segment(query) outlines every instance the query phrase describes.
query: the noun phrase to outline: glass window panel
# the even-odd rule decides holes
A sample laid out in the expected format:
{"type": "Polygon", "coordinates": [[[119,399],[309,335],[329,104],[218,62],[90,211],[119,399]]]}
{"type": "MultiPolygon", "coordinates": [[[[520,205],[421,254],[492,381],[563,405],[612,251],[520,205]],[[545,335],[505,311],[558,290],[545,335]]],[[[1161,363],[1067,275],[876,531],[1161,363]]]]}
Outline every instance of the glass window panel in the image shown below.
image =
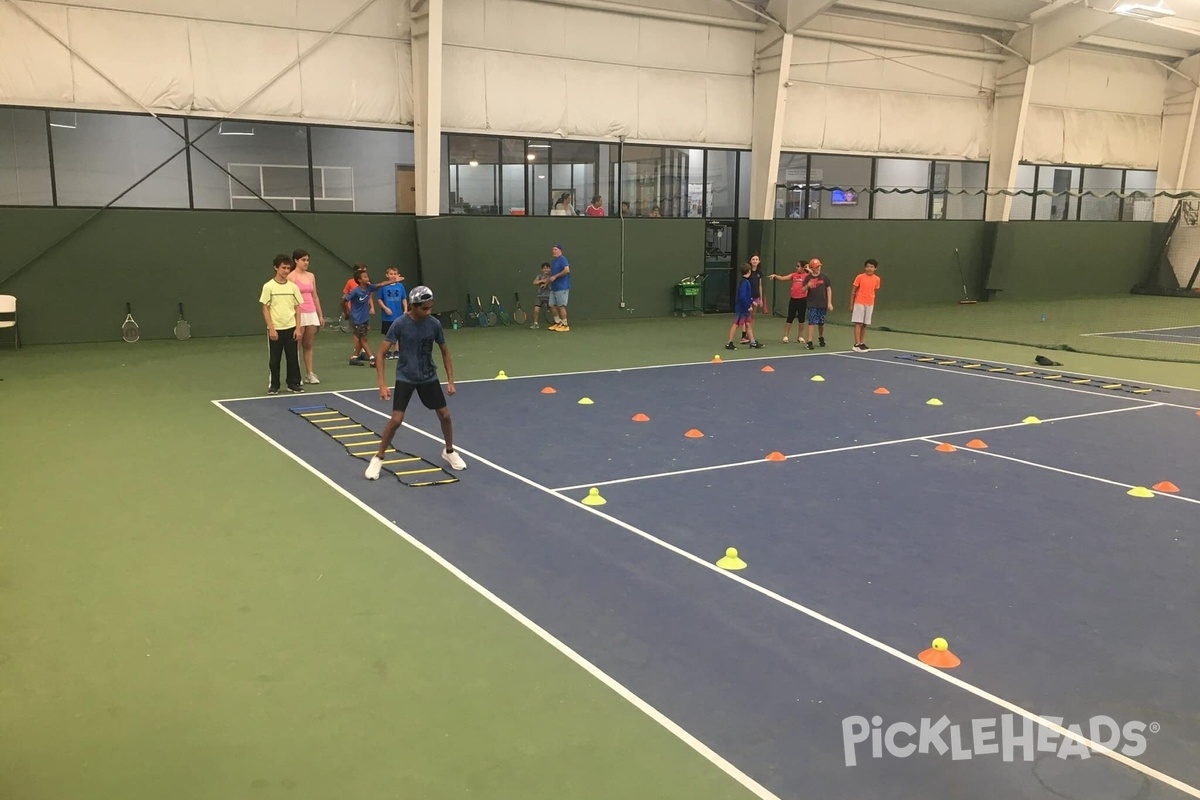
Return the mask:
{"type": "Polygon", "coordinates": [[[183,119],[165,118],[163,123],[151,117],[117,114],[58,112],[51,128],[58,203],[65,206],[105,206],[122,196],[114,205],[121,207],[185,208],[189,206],[183,119]]]}
{"type": "Polygon", "coordinates": [[[809,218],[854,219],[866,219],[869,215],[869,194],[872,159],[865,157],[813,155],[810,160],[809,181],[810,185],[809,218]]]}
{"type": "Polygon", "coordinates": [[[1085,196],[1080,199],[1080,210],[1079,219],[1098,221],[1117,221],[1120,217],[1121,196],[1120,192],[1124,171],[1119,169],[1085,168],[1082,177],[1082,190],[1093,192],[1096,196],[1085,196]]]}
{"type": "Polygon", "coordinates": [[[1037,180],[1039,193],[1034,206],[1035,220],[1076,220],[1078,198],[1065,193],[1079,190],[1081,169],[1076,167],[1056,166],[1044,166],[1039,167],[1037,180]]]}
{"type": "Polygon", "coordinates": [[[918,192],[882,191],[875,193],[873,215],[877,219],[925,219],[929,218],[931,161],[907,159],[880,158],[876,160],[875,188],[886,190],[922,190],[918,192]]]}
{"type": "Polygon", "coordinates": [[[552,214],[566,212],[578,215],[585,214],[588,206],[599,193],[599,174],[597,168],[600,147],[597,143],[579,142],[553,142],[550,149],[553,166],[551,193],[554,206],[551,210],[552,214]],[[563,203],[563,195],[570,195],[569,200],[563,203]]]}
{"type": "Polygon", "coordinates": [[[751,187],[751,164],[752,154],[748,151],[739,151],[738,200],[737,214],[739,218],[749,218],[751,187]]]}
{"type": "Polygon", "coordinates": [[[551,164],[551,147],[549,141],[531,140],[526,143],[525,156],[526,160],[530,203],[534,215],[544,216],[550,214],[552,205],[550,172],[551,164]]]}
{"type": "Polygon", "coordinates": [[[1156,183],[1157,175],[1155,171],[1128,170],[1125,174],[1125,190],[1126,196],[1122,206],[1121,219],[1127,221],[1152,221],[1154,212],[1154,200],[1153,195],[1156,190],[1156,183]]]}
{"type": "MultiPolygon", "coordinates": [[[[413,133],[405,131],[377,131],[343,128],[312,128],[311,133],[316,197],[352,200],[353,210],[363,212],[411,213],[413,208],[403,211],[399,208],[402,191],[412,192],[412,179],[402,177],[404,167],[411,169],[414,164],[414,148],[413,133]],[[321,190],[322,176],[324,180],[324,196],[321,190]]],[[[415,204],[415,196],[412,201],[405,200],[410,206],[415,204]]]]}
{"type": "Polygon", "coordinates": [[[733,218],[736,212],[736,202],[737,151],[719,150],[708,150],[707,155],[706,200],[706,215],[711,218],[733,218]]]}
{"type": "Polygon", "coordinates": [[[982,162],[936,162],[934,169],[933,219],[970,220],[984,220],[986,206],[986,194],[987,164],[982,162]]]}
{"type": "Polygon", "coordinates": [[[807,217],[808,179],[808,158],[807,154],[781,153],[780,157],[775,196],[776,202],[774,216],[780,219],[803,219],[807,217]]]}
{"type": "Polygon", "coordinates": [[[624,147],[621,179],[622,199],[630,202],[632,215],[644,217],[684,217],[690,213],[690,185],[701,181],[703,151],[677,148],[634,145],[624,147]],[[693,181],[693,166],[696,170],[693,181]]]}
{"type": "Polygon", "coordinates": [[[305,126],[254,122],[220,122],[194,119],[189,122],[189,132],[193,143],[192,164],[193,189],[196,208],[235,208],[265,210],[272,207],[284,211],[310,210],[308,175],[308,140],[305,126]],[[256,199],[255,194],[265,198],[266,203],[256,199]],[[272,169],[285,166],[285,170],[272,169]]]}
{"type": "Polygon", "coordinates": [[[0,205],[48,206],[53,202],[45,112],[38,110],[0,108],[0,205]]]}
{"type": "MultiPolygon", "coordinates": [[[[1009,219],[1013,221],[1031,220],[1034,204],[1033,197],[1028,195],[1017,195],[1012,198],[1009,219]]],[[[1013,187],[1014,191],[1031,191],[1035,188],[1036,166],[1027,164],[1020,164],[1017,169],[1013,187]]]]}
{"type": "Polygon", "coordinates": [[[499,149],[499,140],[495,138],[454,135],[449,135],[449,159],[451,175],[450,182],[452,206],[451,213],[482,215],[494,215],[499,213],[498,199],[499,149]]]}
{"type": "Polygon", "coordinates": [[[501,185],[500,189],[502,214],[526,215],[527,167],[525,144],[523,139],[504,139],[500,141],[501,163],[501,185]]]}

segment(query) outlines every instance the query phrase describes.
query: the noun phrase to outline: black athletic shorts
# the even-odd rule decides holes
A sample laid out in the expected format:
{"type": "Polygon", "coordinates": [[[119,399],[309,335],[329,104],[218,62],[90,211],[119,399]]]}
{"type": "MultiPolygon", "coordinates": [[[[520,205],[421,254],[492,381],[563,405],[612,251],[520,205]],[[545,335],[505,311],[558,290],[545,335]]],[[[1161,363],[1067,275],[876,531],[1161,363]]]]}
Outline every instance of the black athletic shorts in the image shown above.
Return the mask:
{"type": "Polygon", "coordinates": [[[415,390],[425,407],[431,410],[436,410],[447,407],[447,403],[439,382],[433,381],[427,383],[415,384],[400,382],[396,382],[393,393],[393,411],[405,411],[415,390]]]}
{"type": "Polygon", "coordinates": [[[787,324],[797,320],[803,323],[805,317],[807,305],[807,298],[790,298],[788,307],[787,324]]]}

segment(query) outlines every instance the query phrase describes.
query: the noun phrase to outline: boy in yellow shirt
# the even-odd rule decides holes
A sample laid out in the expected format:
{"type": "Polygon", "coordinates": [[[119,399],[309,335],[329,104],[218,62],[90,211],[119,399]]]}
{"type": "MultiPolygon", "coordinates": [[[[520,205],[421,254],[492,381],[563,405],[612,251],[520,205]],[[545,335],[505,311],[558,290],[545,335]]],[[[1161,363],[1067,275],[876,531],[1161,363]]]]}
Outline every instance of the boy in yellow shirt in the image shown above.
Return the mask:
{"type": "Polygon", "coordinates": [[[260,296],[260,302],[269,340],[269,394],[278,394],[280,390],[280,358],[286,354],[286,384],[290,392],[297,393],[302,392],[300,367],[298,357],[298,342],[301,338],[300,307],[304,300],[297,286],[287,279],[293,267],[292,259],[283,253],[274,258],[274,277],[264,284],[260,296]]]}

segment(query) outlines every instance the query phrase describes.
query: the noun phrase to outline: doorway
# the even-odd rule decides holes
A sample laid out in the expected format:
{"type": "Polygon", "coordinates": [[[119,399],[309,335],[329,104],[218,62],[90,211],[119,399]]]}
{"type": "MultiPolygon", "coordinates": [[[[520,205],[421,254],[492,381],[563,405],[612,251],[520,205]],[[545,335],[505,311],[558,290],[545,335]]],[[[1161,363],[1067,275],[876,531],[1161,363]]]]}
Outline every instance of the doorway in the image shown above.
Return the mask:
{"type": "Polygon", "coordinates": [[[707,220],[705,227],[705,246],[703,304],[706,313],[727,313],[733,310],[732,299],[734,295],[736,281],[738,277],[735,264],[737,223],[731,220],[707,220]]]}
{"type": "Polygon", "coordinates": [[[416,207],[415,198],[415,166],[396,165],[396,199],[397,213],[404,214],[415,214],[416,207]]]}

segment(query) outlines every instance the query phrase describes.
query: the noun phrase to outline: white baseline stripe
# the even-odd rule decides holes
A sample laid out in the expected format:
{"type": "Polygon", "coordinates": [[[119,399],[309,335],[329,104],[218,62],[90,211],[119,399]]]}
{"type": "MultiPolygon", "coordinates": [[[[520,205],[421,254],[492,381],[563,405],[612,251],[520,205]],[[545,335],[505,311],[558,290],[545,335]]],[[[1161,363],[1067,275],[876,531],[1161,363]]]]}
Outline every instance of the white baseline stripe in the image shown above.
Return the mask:
{"type": "Polygon", "coordinates": [[[1178,326],[1148,329],[1127,330],[1123,331],[1090,333],[1080,334],[1082,336],[1109,336],[1121,334],[1142,333],[1148,333],[1164,331],[1182,330],[1196,328],[1200,327],[1196,325],[1186,325],[1184,326],[1178,326]]]}
{"type": "MultiPolygon", "coordinates": [[[[560,492],[584,488],[596,487],[643,480],[760,464],[764,462],[764,457],[752,460],[636,476],[556,488],[551,491],[560,492]]],[[[915,436],[903,438],[826,449],[795,454],[784,456],[788,460],[913,442],[928,440],[930,436],[915,436]]],[[[1091,412],[1044,419],[1042,423],[1048,423],[1152,408],[1161,404],[1154,403],[1095,412],[1091,412]]],[[[987,427],[938,434],[932,435],[943,437],[968,435],[1025,426],[1030,423],[1019,422],[987,427]]]]}
{"type": "MultiPolygon", "coordinates": [[[[997,453],[987,450],[979,450],[971,449],[970,453],[982,455],[1058,473],[1120,487],[1126,489],[1134,489],[1134,485],[1039,463],[997,453]]],[[[1157,495],[1200,505],[1200,500],[1172,493],[1154,491],[1157,495]]],[[[924,440],[934,444],[942,444],[944,440],[934,437],[929,437],[924,440]]]]}
{"type": "MultiPolygon", "coordinates": [[[[900,361],[877,359],[868,359],[876,363],[896,365],[906,367],[926,369],[954,375],[962,375],[1004,381],[1027,386],[1039,386],[1132,402],[1143,403],[1174,407],[1189,410],[1198,410],[1200,406],[1191,406],[1163,401],[1157,401],[1140,397],[1115,394],[1110,390],[1082,388],[1078,386],[1067,386],[1057,382],[1040,379],[1007,376],[973,370],[953,369],[927,364],[920,364],[909,361],[900,361]]],[[[1120,379],[1098,378],[1128,384],[1135,383],[1142,386],[1158,386],[1147,382],[1137,382],[1120,379]]],[[[988,360],[988,362],[1006,366],[1023,366],[1009,364],[1005,362],[988,360]]],[[[1185,391],[1200,392],[1200,390],[1194,390],[1181,387],[1170,387],[1185,391]]],[[[1071,374],[1095,378],[1087,374],[1071,371],[1071,374]]],[[[834,353],[829,355],[838,356],[843,354],[834,353]]]]}
{"type": "MultiPolygon", "coordinates": [[[[392,522],[318,470],[250,423],[222,405],[220,401],[211,401],[219,408],[283,453],[429,557],[438,564],[502,610],[678,738],[720,769],[761,800],[781,800],[778,796],[768,790],[644,700],[486,588],[432,549],[392,522]]],[[[378,414],[381,413],[349,398],[342,398],[378,414]]],[[[426,436],[430,435],[413,428],[426,436]]]]}
{"type": "MultiPolygon", "coordinates": [[[[1168,785],[1192,797],[1200,798],[1200,790],[1041,717],[1036,714],[929,665],[907,654],[835,620],[714,564],[619,519],[552,490],[456,445],[456,449],[499,472],[533,488],[551,495],[585,512],[593,514],[656,545],[676,554],[726,579],[737,583],[888,654],[909,665],[1050,730],[1145,775],[1168,785]]],[[[406,427],[441,444],[440,437],[404,423],[406,427]]],[[[348,398],[344,399],[380,416],[390,416],[348,398]]]]}

